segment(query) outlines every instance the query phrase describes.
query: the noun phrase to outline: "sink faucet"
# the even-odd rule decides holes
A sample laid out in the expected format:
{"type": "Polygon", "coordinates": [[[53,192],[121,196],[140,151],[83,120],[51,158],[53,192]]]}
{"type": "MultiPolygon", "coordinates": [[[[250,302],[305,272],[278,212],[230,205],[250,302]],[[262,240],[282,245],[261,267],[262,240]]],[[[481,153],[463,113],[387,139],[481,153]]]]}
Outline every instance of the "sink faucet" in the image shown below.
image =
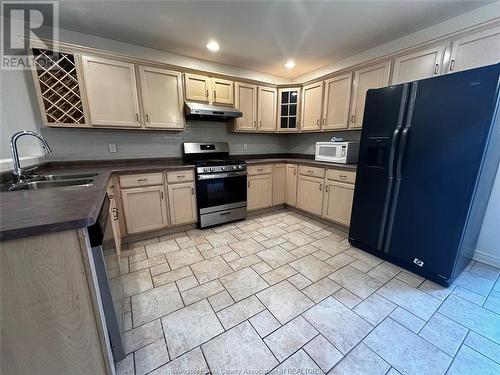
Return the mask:
{"type": "Polygon", "coordinates": [[[25,171],[21,168],[20,164],[18,151],[17,146],[17,142],[20,137],[25,136],[32,136],[40,140],[44,149],[46,153],[51,153],[52,151],[46,140],[38,133],[31,131],[20,131],[12,135],[10,142],[10,148],[13,162],[14,170],[13,168],[14,182],[17,183],[22,182],[24,178],[24,173],[25,171]]]}

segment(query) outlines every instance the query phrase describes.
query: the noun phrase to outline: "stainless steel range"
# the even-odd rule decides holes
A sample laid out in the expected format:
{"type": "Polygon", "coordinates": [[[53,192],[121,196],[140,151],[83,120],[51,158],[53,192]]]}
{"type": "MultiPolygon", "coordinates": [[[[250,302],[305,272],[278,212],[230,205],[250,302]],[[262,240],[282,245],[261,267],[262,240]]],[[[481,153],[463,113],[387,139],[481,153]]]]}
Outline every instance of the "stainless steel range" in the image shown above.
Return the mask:
{"type": "Polygon", "coordinates": [[[198,226],[202,228],[246,218],[247,212],[247,172],[246,163],[241,160],[230,160],[229,144],[222,142],[214,143],[183,143],[184,162],[194,162],[196,167],[196,190],[198,213],[198,226]]]}

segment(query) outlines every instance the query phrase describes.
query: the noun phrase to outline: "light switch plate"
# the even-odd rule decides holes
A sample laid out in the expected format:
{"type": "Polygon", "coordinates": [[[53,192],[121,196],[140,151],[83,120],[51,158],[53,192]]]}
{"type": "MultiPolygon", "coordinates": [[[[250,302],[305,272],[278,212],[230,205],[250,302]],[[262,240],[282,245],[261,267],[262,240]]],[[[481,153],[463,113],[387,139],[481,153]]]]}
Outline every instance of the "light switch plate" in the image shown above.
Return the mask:
{"type": "Polygon", "coordinates": [[[111,144],[108,144],[110,154],[111,153],[116,153],[116,145],[112,143],[110,143],[111,144]]]}

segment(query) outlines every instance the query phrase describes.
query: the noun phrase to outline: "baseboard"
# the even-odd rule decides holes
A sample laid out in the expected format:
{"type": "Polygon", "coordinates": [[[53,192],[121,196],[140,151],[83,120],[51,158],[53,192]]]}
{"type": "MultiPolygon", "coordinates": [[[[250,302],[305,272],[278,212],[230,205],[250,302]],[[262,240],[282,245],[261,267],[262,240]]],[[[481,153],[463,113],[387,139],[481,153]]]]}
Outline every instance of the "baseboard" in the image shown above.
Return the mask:
{"type": "Polygon", "coordinates": [[[500,268],[500,256],[496,255],[476,249],[474,254],[473,259],[474,260],[490,265],[495,267],[500,268]]]}

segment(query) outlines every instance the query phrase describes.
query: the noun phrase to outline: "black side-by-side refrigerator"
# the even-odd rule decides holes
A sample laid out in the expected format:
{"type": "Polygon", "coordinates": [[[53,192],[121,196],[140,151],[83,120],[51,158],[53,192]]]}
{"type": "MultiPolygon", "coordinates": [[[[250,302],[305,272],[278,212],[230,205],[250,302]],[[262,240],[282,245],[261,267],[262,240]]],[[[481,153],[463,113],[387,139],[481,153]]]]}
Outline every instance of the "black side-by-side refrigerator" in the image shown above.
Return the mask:
{"type": "Polygon", "coordinates": [[[463,270],[472,257],[500,159],[500,115],[498,117],[500,64],[373,90],[367,92],[349,236],[350,244],[379,256],[446,286],[463,270]]]}

